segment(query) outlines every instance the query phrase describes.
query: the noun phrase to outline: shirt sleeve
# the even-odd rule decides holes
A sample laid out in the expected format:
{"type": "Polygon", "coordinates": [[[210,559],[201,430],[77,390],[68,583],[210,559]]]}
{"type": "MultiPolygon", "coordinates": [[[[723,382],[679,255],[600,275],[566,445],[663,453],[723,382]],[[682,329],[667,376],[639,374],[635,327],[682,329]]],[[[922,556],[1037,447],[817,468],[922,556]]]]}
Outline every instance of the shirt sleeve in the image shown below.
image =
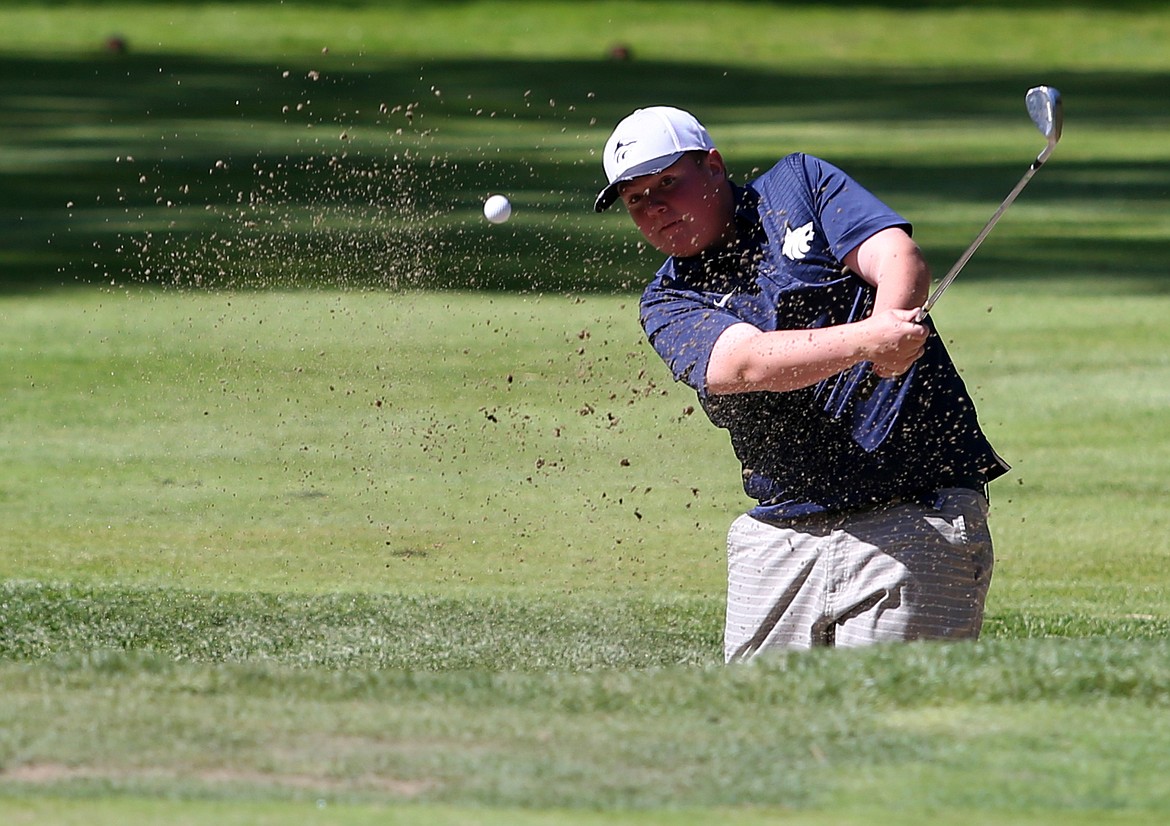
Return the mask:
{"type": "Polygon", "coordinates": [[[819,221],[833,254],[840,260],[871,236],[886,228],[899,227],[912,234],[912,226],[909,222],[838,167],[824,160],[805,154],[795,154],[786,158],[785,162],[797,165],[807,184],[807,192],[812,200],[810,206],[819,221]]]}
{"type": "Polygon", "coordinates": [[[708,302],[698,293],[666,286],[661,271],[658,277],[649,285],[643,295],[641,305],[641,322],[651,345],[666,364],[675,379],[687,384],[703,397],[707,395],[706,375],[710,356],[716,341],[725,330],[742,320],[730,312],[721,309],[708,302]]]}

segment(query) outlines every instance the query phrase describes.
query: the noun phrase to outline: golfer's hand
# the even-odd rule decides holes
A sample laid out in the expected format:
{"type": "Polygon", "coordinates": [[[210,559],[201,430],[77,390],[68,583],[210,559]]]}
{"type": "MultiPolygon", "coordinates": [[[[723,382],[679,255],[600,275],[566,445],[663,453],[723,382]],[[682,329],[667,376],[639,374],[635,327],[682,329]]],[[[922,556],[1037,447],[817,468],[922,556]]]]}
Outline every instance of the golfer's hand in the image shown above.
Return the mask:
{"type": "Polygon", "coordinates": [[[916,321],[918,309],[886,309],[867,320],[871,325],[870,351],[868,355],[874,366],[874,373],[881,378],[895,377],[904,374],[923,353],[929,332],[926,326],[916,321]]]}

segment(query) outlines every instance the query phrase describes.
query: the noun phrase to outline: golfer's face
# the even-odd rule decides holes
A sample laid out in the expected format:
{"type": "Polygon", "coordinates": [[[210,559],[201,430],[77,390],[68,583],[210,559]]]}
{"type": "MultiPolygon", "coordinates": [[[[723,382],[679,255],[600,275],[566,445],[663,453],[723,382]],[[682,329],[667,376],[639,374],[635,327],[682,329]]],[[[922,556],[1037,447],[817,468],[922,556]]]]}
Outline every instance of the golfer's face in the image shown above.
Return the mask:
{"type": "Polygon", "coordinates": [[[694,255],[717,244],[725,243],[730,238],[733,211],[726,196],[728,184],[723,161],[716,151],[703,156],[687,155],[662,172],[639,177],[620,186],[619,195],[641,233],[655,248],[669,255],[685,257],[694,255]]]}

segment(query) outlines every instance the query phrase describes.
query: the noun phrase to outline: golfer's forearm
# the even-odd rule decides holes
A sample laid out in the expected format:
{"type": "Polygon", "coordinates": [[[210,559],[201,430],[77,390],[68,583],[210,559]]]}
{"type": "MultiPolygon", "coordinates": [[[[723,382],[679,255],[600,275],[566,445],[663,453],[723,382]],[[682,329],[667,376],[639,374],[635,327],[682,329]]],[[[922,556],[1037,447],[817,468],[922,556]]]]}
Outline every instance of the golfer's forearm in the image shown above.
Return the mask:
{"type": "Polygon", "coordinates": [[[843,371],[857,363],[871,359],[869,339],[862,324],[848,324],[810,330],[785,330],[760,333],[740,341],[719,354],[719,360],[708,369],[708,393],[717,394],[763,391],[784,392],[809,386],[843,371]]]}
{"type": "Polygon", "coordinates": [[[877,313],[889,309],[914,309],[922,306],[928,296],[931,279],[930,271],[924,261],[920,259],[916,262],[910,261],[896,262],[889,265],[889,270],[879,276],[873,312],[877,313]]]}

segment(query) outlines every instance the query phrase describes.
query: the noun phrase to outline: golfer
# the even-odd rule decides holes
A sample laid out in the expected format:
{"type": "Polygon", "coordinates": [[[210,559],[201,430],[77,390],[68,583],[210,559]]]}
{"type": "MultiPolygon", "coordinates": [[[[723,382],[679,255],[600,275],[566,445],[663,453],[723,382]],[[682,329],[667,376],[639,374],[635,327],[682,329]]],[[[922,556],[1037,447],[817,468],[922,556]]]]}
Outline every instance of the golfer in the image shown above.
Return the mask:
{"type": "Polygon", "coordinates": [[[677,379],[690,385],[712,423],[726,430],[741,465],[744,489],[756,506],[733,522],[728,535],[728,585],[724,648],[726,661],[746,660],[770,650],[925,639],[973,639],[979,635],[994,560],[987,520],[986,484],[1008,470],[981,431],[972,401],[930,319],[915,321],[930,287],[931,273],[910,234],[910,224],[835,166],[806,154],[790,154],[763,175],[741,186],[733,181],[707,130],[690,113],[668,106],[637,110],[618,124],[603,150],[607,184],[595,201],[598,212],[620,199],[648,243],[669,256],[641,297],[641,321],[650,343],[677,379]]]}

